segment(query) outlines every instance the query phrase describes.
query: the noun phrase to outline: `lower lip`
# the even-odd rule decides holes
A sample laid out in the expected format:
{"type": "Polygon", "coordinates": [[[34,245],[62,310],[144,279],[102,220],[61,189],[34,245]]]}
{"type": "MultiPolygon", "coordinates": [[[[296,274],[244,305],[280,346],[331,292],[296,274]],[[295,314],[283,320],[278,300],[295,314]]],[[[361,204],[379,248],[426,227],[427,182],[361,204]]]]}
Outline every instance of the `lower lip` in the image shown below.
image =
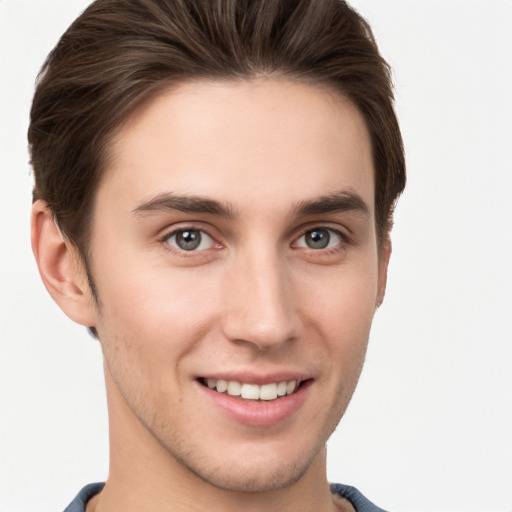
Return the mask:
{"type": "Polygon", "coordinates": [[[271,401],[257,400],[245,400],[240,397],[234,397],[224,393],[219,393],[199,383],[197,384],[205,394],[214,404],[219,409],[231,419],[241,424],[252,426],[270,426],[275,425],[285,420],[298,411],[303,404],[305,400],[312,381],[308,380],[301,385],[298,390],[291,394],[271,401]]]}

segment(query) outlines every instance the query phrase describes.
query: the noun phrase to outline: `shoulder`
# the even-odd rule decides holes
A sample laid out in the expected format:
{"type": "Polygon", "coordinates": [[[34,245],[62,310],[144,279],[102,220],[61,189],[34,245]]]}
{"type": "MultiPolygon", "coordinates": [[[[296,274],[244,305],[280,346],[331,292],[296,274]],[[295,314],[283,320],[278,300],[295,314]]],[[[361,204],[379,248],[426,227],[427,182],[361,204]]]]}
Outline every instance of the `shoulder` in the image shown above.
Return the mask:
{"type": "Polygon", "coordinates": [[[386,512],[386,511],[378,507],[371,502],[359,491],[353,487],[341,484],[331,484],[331,492],[332,492],[348,500],[353,506],[357,512],[386,512]]]}
{"type": "Polygon", "coordinates": [[[103,489],[104,483],[93,483],[95,484],[90,484],[84,487],[75,498],[68,506],[63,512],[85,512],[85,508],[87,503],[93,496],[97,494],[103,489]]]}

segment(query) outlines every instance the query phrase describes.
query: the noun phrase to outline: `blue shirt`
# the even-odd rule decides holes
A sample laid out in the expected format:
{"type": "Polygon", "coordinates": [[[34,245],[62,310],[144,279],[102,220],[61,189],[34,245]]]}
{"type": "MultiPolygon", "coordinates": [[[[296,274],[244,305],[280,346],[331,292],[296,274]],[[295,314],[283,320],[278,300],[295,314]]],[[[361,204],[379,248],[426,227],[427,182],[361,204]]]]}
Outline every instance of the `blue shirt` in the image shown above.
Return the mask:
{"type": "MultiPolygon", "coordinates": [[[[340,484],[331,484],[331,492],[340,496],[348,500],[353,506],[356,512],[385,512],[384,510],[376,506],[361,494],[356,488],[340,484]]],[[[96,483],[85,486],[65,510],[64,512],[85,512],[85,508],[88,500],[101,491],[104,485],[103,483],[96,483]]]]}

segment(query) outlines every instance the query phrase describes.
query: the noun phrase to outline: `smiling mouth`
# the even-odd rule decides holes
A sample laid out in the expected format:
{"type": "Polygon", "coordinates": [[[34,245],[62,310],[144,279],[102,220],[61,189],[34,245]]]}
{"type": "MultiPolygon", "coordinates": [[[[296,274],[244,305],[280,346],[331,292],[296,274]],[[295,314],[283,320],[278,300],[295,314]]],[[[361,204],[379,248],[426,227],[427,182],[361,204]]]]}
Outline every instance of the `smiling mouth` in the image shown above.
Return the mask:
{"type": "Polygon", "coordinates": [[[233,397],[238,397],[245,400],[260,401],[272,401],[294,393],[307,381],[300,381],[296,380],[275,382],[262,385],[217,379],[210,379],[202,378],[198,381],[203,385],[216,392],[229,395],[233,397]]]}

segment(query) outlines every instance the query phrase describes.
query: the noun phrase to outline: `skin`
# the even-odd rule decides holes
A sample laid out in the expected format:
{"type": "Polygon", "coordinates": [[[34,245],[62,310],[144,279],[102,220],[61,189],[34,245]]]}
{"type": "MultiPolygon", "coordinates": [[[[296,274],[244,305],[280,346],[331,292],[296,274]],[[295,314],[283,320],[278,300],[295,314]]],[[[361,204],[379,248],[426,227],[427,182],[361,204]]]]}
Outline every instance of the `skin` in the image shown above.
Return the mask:
{"type": "Polygon", "coordinates": [[[111,469],[104,491],[89,503],[88,510],[221,511],[255,510],[304,511],[351,510],[349,503],[331,497],[325,472],[325,443],[346,410],[362,368],[373,315],[384,294],[390,243],[378,252],[375,228],[373,167],[369,137],[362,117],[347,99],[317,87],[280,80],[260,79],[233,83],[200,82],[184,84],[157,97],[123,125],[115,140],[112,164],[98,188],[93,221],[90,268],[98,290],[99,304],[92,298],[81,262],[73,247],[60,234],[44,202],[35,203],[33,213],[33,247],[45,285],[63,310],[74,320],[97,329],[104,356],[111,439],[111,469]],[[307,376],[309,385],[299,409],[282,421],[269,426],[244,425],[223,413],[206,395],[197,377],[230,373],[263,376],[286,371],[307,376]],[[223,215],[211,211],[185,212],[162,204],[161,198],[181,198],[190,208],[190,198],[208,199],[225,210],[223,215]],[[175,235],[178,229],[202,233],[203,241],[198,250],[181,250],[175,235]],[[331,238],[327,248],[308,247],[313,228],[331,238]],[[308,201],[316,208],[301,208],[308,201]]]}

